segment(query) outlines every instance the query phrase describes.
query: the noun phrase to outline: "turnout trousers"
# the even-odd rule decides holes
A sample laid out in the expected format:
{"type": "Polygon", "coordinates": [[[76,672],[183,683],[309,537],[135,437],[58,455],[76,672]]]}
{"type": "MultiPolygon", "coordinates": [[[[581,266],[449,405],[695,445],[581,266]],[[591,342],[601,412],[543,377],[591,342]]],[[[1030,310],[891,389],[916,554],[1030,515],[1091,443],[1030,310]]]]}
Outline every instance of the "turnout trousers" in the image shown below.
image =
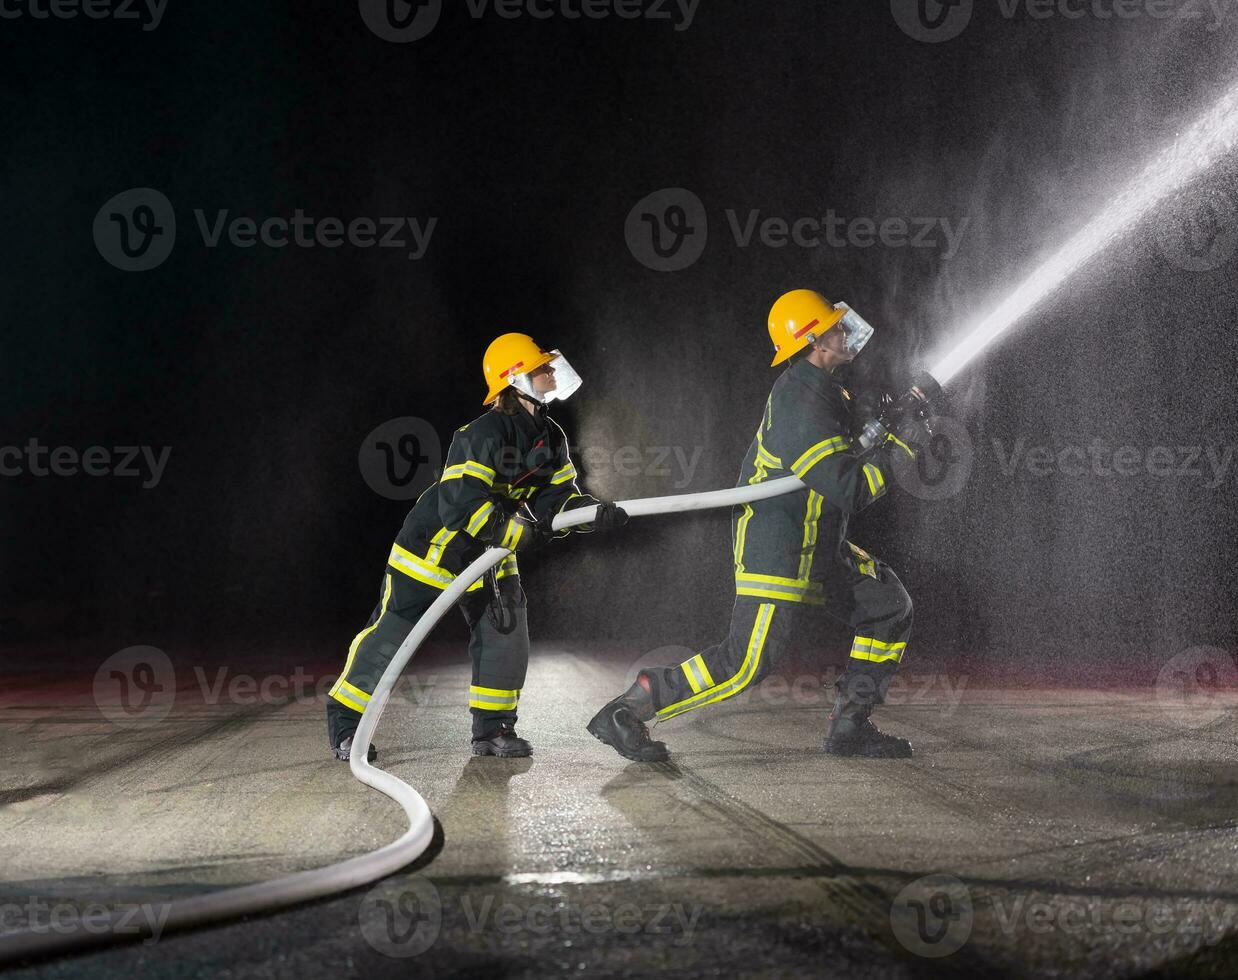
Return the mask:
{"type": "Polygon", "coordinates": [[[863,560],[837,565],[826,585],[823,606],[784,601],[763,601],[758,597],[737,595],[727,637],[679,665],[650,669],[652,696],[659,722],[731,697],[760,682],[786,650],[795,625],[810,609],[822,609],[830,617],[850,625],[855,634],[846,667],[836,684],[848,701],[872,705],[880,704],[903,659],[912,625],[912,602],[904,586],[889,566],[862,552],[863,560]]]}
{"type": "MultiPolygon", "coordinates": [[[[521,691],[526,677],[529,652],[526,599],[517,574],[500,579],[488,575],[483,588],[465,595],[460,604],[470,631],[469,652],[473,663],[469,696],[473,739],[487,738],[504,725],[514,725],[521,691]]],[[[417,581],[389,566],[384,577],[380,599],[365,628],[352,641],[344,670],[332,688],[327,702],[328,736],[332,748],[354,733],[377,685],[401,644],[441,591],[417,581]]]]}

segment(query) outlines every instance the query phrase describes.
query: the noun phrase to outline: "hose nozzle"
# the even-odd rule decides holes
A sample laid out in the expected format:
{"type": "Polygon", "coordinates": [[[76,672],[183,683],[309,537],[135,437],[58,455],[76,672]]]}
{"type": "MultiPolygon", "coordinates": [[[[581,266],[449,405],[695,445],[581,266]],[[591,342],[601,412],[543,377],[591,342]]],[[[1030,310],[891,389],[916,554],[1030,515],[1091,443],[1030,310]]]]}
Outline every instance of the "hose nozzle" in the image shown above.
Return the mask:
{"type": "Polygon", "coordinates": [[[926,371],[914,377],[908,390],[885,407],[877,418],[869,420],[862,429],[858,441],[862,451],[870,450],[884,441],[899,422],[907,418],[922,420],[929,418],[942,400],[942,388],[933,376],[926,371]]]}

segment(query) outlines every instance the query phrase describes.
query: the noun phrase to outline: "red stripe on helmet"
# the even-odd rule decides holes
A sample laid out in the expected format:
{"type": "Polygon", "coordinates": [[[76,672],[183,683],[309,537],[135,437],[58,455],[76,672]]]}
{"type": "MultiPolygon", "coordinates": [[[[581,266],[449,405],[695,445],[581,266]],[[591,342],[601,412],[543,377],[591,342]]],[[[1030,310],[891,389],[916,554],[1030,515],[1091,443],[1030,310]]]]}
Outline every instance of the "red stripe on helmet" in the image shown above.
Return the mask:
{"type": "Polygon", "coordinates": [[[517,371],[525,364],[521,361],[501,372],[500,378],[505,378],[509,375],[517,371]]]}
{"type": "Polygon", "coordinates": [[[819,319],[815,319],[809,323],[798,331],[793,334],[794,339],[798,339],[811,330],[811,329],[819,324],[819,319]]]}

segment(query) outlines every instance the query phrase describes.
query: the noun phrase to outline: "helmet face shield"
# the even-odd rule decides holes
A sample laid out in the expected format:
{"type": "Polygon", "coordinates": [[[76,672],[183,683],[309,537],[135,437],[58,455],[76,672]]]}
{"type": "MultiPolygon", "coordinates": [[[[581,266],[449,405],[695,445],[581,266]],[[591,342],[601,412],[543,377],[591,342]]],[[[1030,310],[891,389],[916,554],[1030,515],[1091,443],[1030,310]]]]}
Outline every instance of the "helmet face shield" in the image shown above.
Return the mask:
{"type": "Polygon", "coordinates": [[[874,332],[874,328],[861,316],[844,303],[839,301],[835,308],[847,310],[844,315],[836,326],[843,331],[845,348],[854,356],[858,354],[870,340],[874,332]]]}
{"type": "Polygon", "coordinates": [[[539,393],[534,390],[534,383],[530,375],[539,369],[512,377],[511,385],[525,395],[543,404],[556,400],[564,400],[571,396],[582,384],[582,380],[567,360],[558,350],[552,350],[550,359],[545,366],[553,371],[555,385],[553,389],[539,393]]]}

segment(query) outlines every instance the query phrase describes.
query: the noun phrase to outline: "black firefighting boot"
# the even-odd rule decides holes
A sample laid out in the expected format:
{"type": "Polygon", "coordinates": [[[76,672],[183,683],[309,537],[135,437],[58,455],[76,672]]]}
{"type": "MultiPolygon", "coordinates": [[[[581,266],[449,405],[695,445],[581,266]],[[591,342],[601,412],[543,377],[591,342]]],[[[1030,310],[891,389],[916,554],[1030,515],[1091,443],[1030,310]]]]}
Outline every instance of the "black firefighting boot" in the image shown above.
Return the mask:
{"type": "MultiPolygon", "coordinates": [[[[363,715],[333,699],[328,697],[326,709],[328,725],[328,742],[334,758],[345,761],[350,759],[353,738],[363,715]]],[[[369,761],[373,763],[377,756],[377,750],[371,745],[368,756],[369,761]]]]}
{"type": "MultiPolygon", "coordinates": [[[[342,740],[338,745],[333,748],[333,754],[336,759],[344,761],[350,761],[351,752],[353,744],[353,736],[349,735],[342,740]]],[[[376,761],[378,753],[376,747],[371,744],[368,751],[367,757],[367,761],[372,764],[376,761]]]]}
{"type": "Polygon", "coordinates": [[[869,717],[875,705],[871,700],[865,701],[850,697],[840,685],[838,697],[829,718],[829,725],[824,745],[825,753],[838,756],[876,758],[907,758],[913,756],[912,744],[906,739],[882,733],[871,721],[869,717]]]}
{"type": "Polygon", "coordinates": [[[645,722],[653,719],[656,714],[652,700],[650,676],[642,671],[628,691],[605,705],[587,725],[587,729],[595,738],[614,749],[622,756],[631,760],[645,762],[664,762],[670,757],[665,743],[651,739],[645,722]]]}
{"type": "Polygon", "coordinates": [[[514,726],[510,723],[504,723],[485,735],[474,738],[472,742],[472,755],[477,756],[493,756],[507,758],[520,758],[532,756],[532,748],[529,742],[516,734],[514,726]]]}

